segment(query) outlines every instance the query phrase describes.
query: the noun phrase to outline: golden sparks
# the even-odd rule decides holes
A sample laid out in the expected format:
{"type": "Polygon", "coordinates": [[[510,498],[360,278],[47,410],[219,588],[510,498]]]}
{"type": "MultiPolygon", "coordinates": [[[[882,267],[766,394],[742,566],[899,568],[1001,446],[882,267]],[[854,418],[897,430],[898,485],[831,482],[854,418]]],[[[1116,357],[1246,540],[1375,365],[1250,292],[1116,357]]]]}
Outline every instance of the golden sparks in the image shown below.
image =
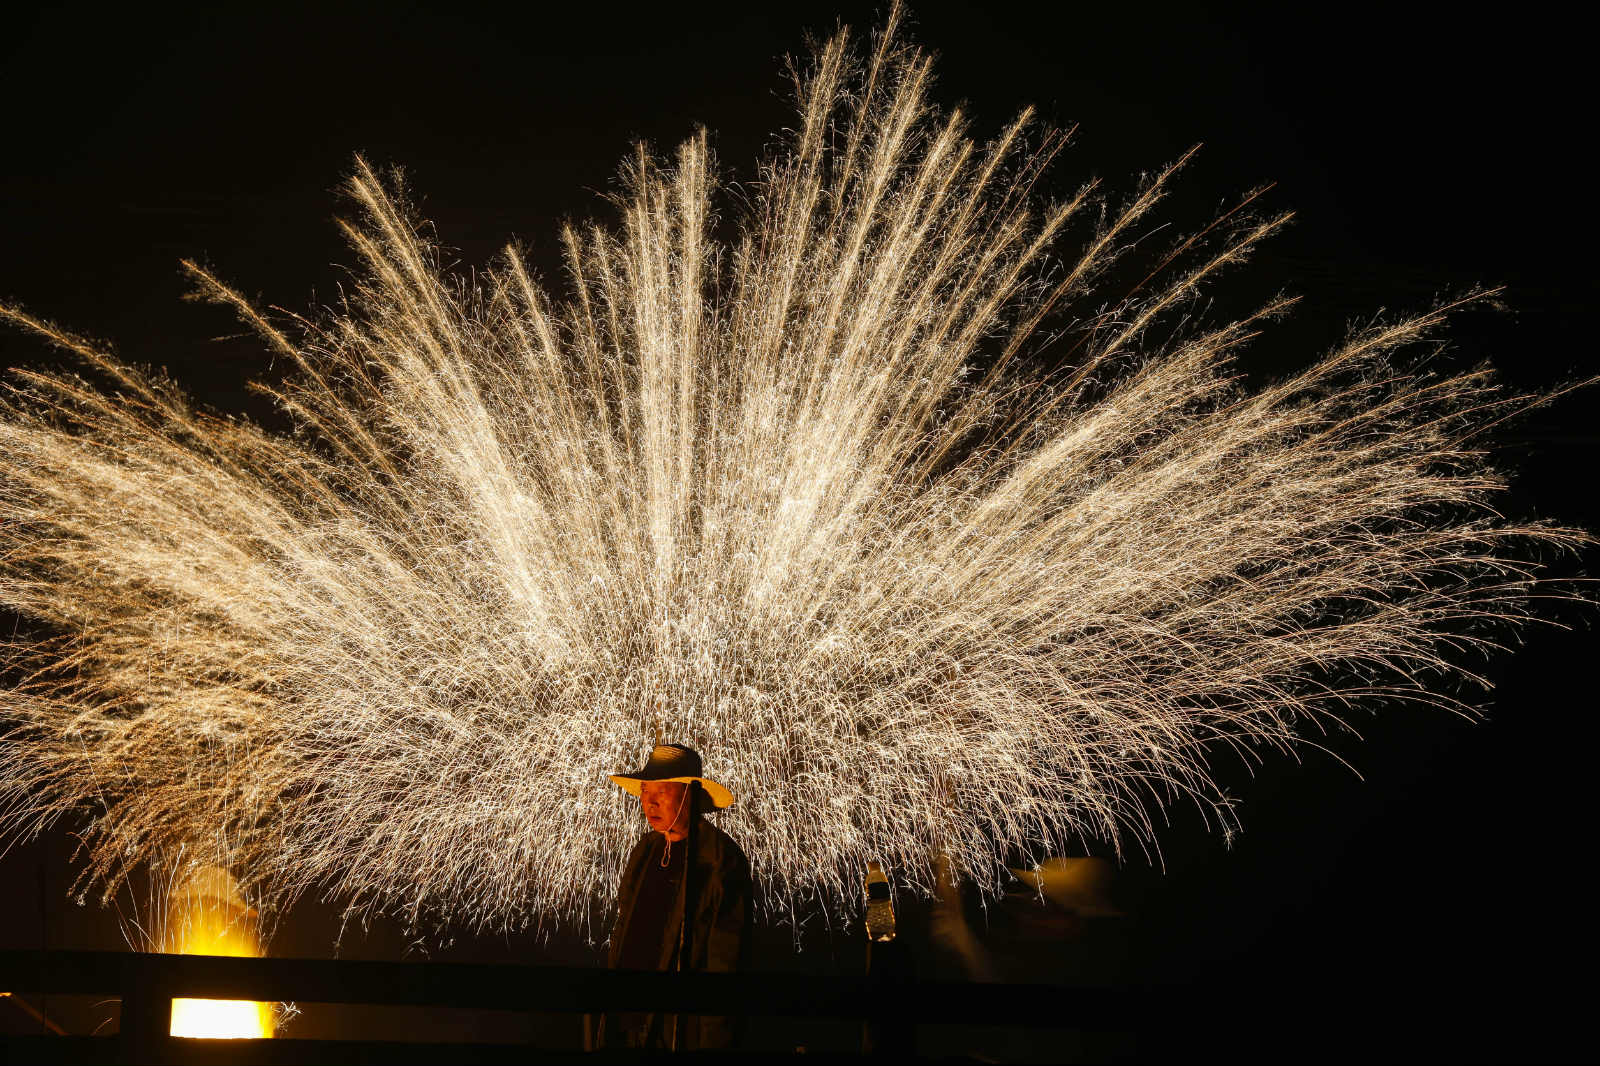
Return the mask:
{"type": "Polygon", "coordinates": [[[1195,324],[1195,293],[1286,221],[1239,212],[1201,229],[1128,294],[1105,281],[1152,222],[1177,165],[1114,207],[1092,185],[1058,204],[1039,201],[1039,179],[1065,139],[1020,117],[986,147],[969,140],[965,116],[929,104],[930,60],[886,31],[862,54],[839,34],[800,73],[796,130],[725,220],[704,133],[661,162],[641,150],[629,164],[619,226],[566,230],[567,295],[550,295],[514,252],[472,281],[444,275],[405,205],[364,162],[349,183],[365,219],[347,230],[368,274],[341,308],[281,330],[205,269],[191,268],[208,296],[234,304],[294,369],[272,392],[300,427],[289,437],[193,408],[177,388],[13,307],[4,315],[75,352],[110,388],[61,373],[17,372],[0,407],[0,601],[51,635],[0,648],[12,683],[0,692],[0,830],[33,834],[67,816],[89,819],[87,878],[110,892],[143,862],[170,871],[178,855],[231,870],[252,902],[270,911],[311,890],[366,908],[498,929],[589,918],[641,828],[631,800],[606,782],[660,738],[692,744],[739,799],[723,819],[780,913],[809,897],[854,910],[869,861],[925,888],[939,865],[992,889],[1011,864],[1063,853],[1084,835],[1148,844],[1161,807],[1179,798],[1233,822],[1206,763],[1216,752],[1288,747],[1361,702],[1396,697],[1470,711],[1441,679],[1466,677],[1458,652],[1524,615],[1538,551],[1582,542],[1580,531],[1503,521],[1477,435],[1532,399],[1501,393],[1484,370],[1423,375],[1391,361],[1449,309],[1366,328],[1303,371],[1253,391],[1239,385],[1232,359],[1289,301],[1227,325],[1195,324]],[[1045,348],[1044,323],[1075,341],[1045,348]]]}

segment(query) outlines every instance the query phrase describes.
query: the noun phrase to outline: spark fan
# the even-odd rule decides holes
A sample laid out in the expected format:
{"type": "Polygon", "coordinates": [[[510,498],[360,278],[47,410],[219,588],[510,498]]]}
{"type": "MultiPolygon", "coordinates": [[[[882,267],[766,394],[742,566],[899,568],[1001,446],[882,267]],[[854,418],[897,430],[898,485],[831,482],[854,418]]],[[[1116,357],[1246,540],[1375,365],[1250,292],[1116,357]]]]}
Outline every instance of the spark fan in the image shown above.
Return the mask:
{"type": "Polygon", "coordinates": [[[870,862],[926,888],[940,868],[993,889],[1013,865],[1065,852],[1084,836],[1148,845],[1163,805],[1188,801],[1234,824],[1207,761],[1289,747],[1363,702],[1396,699],[1472,711],[1444,682],[1526,610],[1540,551],[1582,543],[1582,532],[1500,519],[1481,431],[1538,399],[1504,394],[1485,369],[1426,375],[1393,355],[1436,328],[1449,307],[1363,329],[1298,373],[1251,391],[1232,361],[1291,301],[1276,298],[1243,320],[1206,324],[1195,295],[1287,220],[1240,210],[1200,224],[1135,285],[1120,282],[1179,165],[1115,202],[1094,185],[1046,203],[1044,173],[1067,139],[1022,115],[985,146],[972,143],[966,117],[929,103],[931,62],[889,27],[860,51],[841,33],[798,72],[796,128],[736,204],[726,197],[702,132],[663,161],[640,149],[627,166],[617,222],[563,232],[567,279],[552,291],[515,253],[471,280],[446,275],[395,184],[360,161],[348,186],[364,217],[346,228],[366,277],[342,306],[287,324],[252,307],[209,271],[191,268],[206,295],[234,306],[293,370],[267,388],[299,427],[287,436],[193,407],[179,388],[15,307],[5,315],[77,354],[100,383],[47,371],[14,373],[0,412],[0,600],[49,636],[5,646],[0,828],[32,835],[68,817],[88,823],[86,879],[110,893],[140,865],[224,867],[267,914],[310,890],[367,908],[487,929],[589,919],[639,830],[635,811],[605,780],[658,738],[691,743],[739,799],[723,818],[779,914],[812,899],[853,911],[870,862]]]}

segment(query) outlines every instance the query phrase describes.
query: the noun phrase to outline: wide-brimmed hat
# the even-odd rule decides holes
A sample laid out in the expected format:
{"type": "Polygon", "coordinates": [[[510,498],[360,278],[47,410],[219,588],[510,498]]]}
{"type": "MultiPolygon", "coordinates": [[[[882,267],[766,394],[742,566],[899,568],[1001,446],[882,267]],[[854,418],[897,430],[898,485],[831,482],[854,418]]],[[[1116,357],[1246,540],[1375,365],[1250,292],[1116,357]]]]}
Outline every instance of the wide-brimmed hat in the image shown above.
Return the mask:
{"type": "Polygon", "coordinates": [[[726,808],[734,802],[733,794],[723,785],[703,776],[701,755],[683,744],[656,745],[642,770],[631,773],[610,775],[610,780],[630,794],[636,796],[640,795],[642,782],[653,781],[686,783],[694,781],[701,785],[716,808],[726,808]]]}

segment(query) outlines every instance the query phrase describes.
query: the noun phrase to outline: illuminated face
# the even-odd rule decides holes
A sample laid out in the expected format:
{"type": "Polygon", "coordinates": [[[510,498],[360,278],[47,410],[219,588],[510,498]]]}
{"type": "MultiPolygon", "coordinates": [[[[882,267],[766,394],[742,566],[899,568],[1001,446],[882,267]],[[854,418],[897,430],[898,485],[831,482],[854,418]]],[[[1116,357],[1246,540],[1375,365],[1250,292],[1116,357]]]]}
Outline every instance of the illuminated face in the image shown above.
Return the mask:
{"type": "Polygon", "coordinates": [[[642,810],[651,828],[664,833],[670,839],[679,839],[685,834],[690,814],[686,797],[687,785],[679,782],[642,782],[640,796],[642,810]]]}

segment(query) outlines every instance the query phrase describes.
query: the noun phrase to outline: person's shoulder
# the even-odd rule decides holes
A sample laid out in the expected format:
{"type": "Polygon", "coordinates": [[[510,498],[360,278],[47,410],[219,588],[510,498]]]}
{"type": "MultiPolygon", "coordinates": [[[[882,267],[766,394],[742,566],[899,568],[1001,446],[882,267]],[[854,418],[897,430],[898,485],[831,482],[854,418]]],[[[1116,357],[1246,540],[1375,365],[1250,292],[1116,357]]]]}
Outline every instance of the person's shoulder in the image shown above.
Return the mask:
{"type": "Polygon", "coordinates": [[[748,858],[735,840],[717,825],[709,821],[703,821],[702,826],[708,831],[704,833],[704,839],[711,844],[723,863],[745,868],[749,866],[748,858]]]}

